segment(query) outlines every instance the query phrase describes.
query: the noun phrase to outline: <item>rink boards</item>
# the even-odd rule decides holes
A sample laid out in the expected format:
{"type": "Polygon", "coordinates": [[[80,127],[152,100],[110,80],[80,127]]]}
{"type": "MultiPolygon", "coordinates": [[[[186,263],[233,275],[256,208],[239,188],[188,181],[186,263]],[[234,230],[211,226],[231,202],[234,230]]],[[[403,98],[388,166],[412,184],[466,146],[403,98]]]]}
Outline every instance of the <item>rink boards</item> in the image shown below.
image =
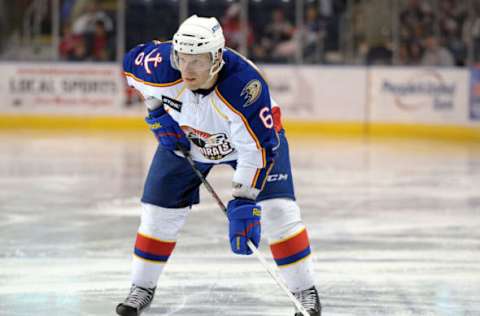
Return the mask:
{"type": "MultiPolygon", "coordinates": [[[[270,86],[271,94],[281,106],[286,124],[291,132],[299,133],[384,134],[431,135],[445,137],[480,138],[480,70],[461,68],[389,67],[363,67],[264,65],[263,69],[270,86]]],[[[0,70],[3,74],[0,80],[0,127],[53,127],[108,128],[135,129],[144,127],[141,118],[144,114],[143,106],[127,95],[120,67],[116,64],[70,63],[0,63],[0,70]]]]}

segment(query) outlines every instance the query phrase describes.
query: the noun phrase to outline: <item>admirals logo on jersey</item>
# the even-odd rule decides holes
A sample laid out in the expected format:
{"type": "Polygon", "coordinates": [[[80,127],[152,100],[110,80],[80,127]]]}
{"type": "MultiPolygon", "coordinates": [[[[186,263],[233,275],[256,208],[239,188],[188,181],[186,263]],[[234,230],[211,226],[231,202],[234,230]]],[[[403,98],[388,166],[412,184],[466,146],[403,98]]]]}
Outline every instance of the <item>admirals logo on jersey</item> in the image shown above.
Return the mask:
{"type": "Polygon", "coordinates": [[[204,157],[210,160],[219,160],[225,157],[234,151],[225,133],[211,134],[204,132],[188,127],[185,131],[189,139],[197,146],[204,157]]]}
{"type": "Polygon", "coordinates": [[[262,90],[262,86],[260,81],[256,79],[254,79],[247,83],[245,87],[243,88],[241,94],[240,94],[245,100],[245,104],[244,102],[243,107],[246,107],[252,104],[257,100],[260,95],[262,90]]]}

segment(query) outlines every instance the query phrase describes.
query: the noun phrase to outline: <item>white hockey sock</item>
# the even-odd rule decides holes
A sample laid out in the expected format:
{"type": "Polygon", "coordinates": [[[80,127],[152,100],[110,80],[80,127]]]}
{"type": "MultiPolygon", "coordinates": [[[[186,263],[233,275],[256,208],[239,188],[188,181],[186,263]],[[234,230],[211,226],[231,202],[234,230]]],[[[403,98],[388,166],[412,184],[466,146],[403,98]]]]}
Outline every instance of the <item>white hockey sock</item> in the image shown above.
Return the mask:
{"type": "Polygon", "coordinates": [[[295,201],[284,199],[272,199],[260,202],[262,209],[263,216],[262,223],[265,235],[268,237],[272,254],[280,270],[280,274],[284,279],[289,289],[293,292],[301,291],[314,285],[313,268],[310,245],[307,231],[301,219],[299,207],[295,201]]]}
{"type": "Polygon", "coordinates": [[[149,204],[142,204],[143,210],[141,220],[141,224],[138,230],[132,265],[132,283],[142,287],[151,288],[156,287],[160,275],[163,269],[174,249],[179,231],[184,224],[189,208],[168,209],[149,204]]]}

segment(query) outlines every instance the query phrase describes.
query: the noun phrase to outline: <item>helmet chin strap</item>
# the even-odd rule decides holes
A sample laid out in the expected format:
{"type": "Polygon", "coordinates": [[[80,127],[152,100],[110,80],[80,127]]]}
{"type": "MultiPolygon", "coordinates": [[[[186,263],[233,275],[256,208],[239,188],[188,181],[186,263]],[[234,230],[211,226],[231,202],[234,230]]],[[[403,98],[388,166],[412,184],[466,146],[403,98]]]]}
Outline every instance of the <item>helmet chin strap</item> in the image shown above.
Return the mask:
{"type": "Polygon", "coordinates": [[[220,72],[221,67],[219,67],[219,69],[217,71],[211,72],[206,82],[205,83],[200,89],[208,89],[212,88],[215,84],[218,76],[217,77],[219,70],[220,72]]]}

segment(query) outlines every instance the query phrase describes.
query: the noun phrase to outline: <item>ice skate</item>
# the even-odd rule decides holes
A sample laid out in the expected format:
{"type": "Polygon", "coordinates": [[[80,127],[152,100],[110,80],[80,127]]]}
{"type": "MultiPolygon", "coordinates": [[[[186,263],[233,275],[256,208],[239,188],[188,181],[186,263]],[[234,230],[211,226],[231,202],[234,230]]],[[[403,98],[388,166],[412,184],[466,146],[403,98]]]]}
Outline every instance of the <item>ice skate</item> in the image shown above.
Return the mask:
{"type": "Polygon", "coordinates": [[[116,310],[117,314],[123,316],[138,316],[149,307],[153,299],[155,292],[155,288],[148,289],[144,288],[134,285],[131,286],[130,292],[125,301],[117,305],[116,310]]]}
{"type": "MultiPolygon", "coordinates": [[[[299,300],[303,307],[306,309],[310,316],[321,316],[321,306],[318,293],[314,285],[313,287],[307,289],[299,292],[293,293],[295,297],[299,300]]],[[[300,312],[296,311],[295,316],[304,316],[300,312]]]]}

